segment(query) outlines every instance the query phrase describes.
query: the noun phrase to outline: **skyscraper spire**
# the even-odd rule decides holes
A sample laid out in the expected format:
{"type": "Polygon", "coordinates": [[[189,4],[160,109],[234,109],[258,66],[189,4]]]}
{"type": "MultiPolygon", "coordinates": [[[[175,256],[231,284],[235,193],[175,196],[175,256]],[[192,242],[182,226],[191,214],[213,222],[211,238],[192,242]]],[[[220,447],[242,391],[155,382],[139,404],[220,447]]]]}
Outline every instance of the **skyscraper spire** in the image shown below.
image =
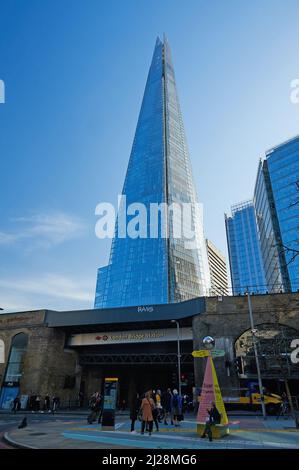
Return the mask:
{"type": "MultiPolygon", "coordinates": [[[[150,215],[150,205],[165,203],[169,206],[183,208],[188,206],[190,210],[190,219],[194,232],[192,244],[185,234],[177,237],[176,228],[183,218],[182,227],[186,224],[181,211],[167,210],[167,236],[133,238],[127,237],[121,239],[118,235],[118,223],[125,209],[121,208],[119,213],[108,266],[99,269],[95,302],[96,308],[177,302],[208,294],[210,279],[205,240],[203,230],[202,213],[198,209],[197,200],[180,107],[176,88],[174,72],[169,45],[164,34],[163,42],[157,38],[143,98],[122,193],[126,198],[126,206],[136,202],[142,203],[150,215]]],[[[133,217],[125,214],[127,222],[133,217]]],[[[152,226],[149,219],[148,226],[152,226]]]]}

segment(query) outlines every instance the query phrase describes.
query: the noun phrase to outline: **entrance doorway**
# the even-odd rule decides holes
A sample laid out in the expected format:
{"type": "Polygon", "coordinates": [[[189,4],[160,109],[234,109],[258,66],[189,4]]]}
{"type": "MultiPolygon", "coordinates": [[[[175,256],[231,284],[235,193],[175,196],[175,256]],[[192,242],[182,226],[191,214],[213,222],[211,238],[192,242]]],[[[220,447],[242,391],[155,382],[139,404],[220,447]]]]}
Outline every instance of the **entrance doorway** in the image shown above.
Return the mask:
{"type": "MultiPolygon", "coordinates": [[[[137,392],[141,395],[150,390],[159,390],[164,391],[168,388],[174,389],[178,389],[178,383],[177,366],[173,364],[158,365],[154,364],[140,365],[133,364],[131,365],[116,365],[90,366],[84,368],[84,381],[88,380],[89,376],[99,378],[98,383],[102,390],[97,390],[103,392],[103,386],[105,378],[110,377],[118,377],[118,392],[117,405],[119,409],[127,409],[130,405],[131,399],[137,392]]],[[[192,396],[192,389],[194,382],[193,364],[183,364],[182,371],[183,380],[181,384],[182,386],[182,394],[192,396]]]]}

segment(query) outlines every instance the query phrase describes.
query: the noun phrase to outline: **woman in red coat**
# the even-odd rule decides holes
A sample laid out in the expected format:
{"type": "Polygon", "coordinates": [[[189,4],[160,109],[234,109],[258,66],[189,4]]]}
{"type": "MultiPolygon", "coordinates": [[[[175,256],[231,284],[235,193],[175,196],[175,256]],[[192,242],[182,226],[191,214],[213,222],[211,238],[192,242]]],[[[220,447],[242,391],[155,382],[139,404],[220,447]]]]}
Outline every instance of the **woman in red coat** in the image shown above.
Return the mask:
{"type": "Polygon", "coordinates": [[[144,397],[141,404],[142,419],[142,423],[141,434],[144,434],[144,432],[146,424],[148,424],[149,435],[152,435],[151,434],[153,427],[153,410],[155,406],[154,400],[151,397],[151,392],[147,391],[145,395],[145,399],[144,397]]]}

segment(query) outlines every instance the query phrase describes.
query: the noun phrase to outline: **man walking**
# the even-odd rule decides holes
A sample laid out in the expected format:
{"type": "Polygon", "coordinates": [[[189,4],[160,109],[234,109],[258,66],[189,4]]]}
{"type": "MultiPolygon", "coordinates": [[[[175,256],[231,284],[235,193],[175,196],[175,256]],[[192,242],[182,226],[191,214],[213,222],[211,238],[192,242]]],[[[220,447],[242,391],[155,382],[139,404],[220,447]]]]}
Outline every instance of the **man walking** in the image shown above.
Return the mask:
{"type": "Polygon", "coordinates": [[[175,389],[174,388],[173,393],[171,399],[171,413],[172,421],[175,427],[179,426],[179,421],[182,414],[182,397],[177,393],[179,392],[175,389]]]}

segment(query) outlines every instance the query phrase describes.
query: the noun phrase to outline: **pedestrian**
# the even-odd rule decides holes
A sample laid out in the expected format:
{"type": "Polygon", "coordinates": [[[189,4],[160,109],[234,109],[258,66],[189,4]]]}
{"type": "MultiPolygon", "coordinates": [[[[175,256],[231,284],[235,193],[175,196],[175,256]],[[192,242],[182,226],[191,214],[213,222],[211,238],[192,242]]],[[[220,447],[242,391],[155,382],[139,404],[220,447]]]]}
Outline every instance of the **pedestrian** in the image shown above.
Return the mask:
{"type": "Polygon", "coordinates": [[[101,394],[99,394],[98,399],[99,416],[98,417],[98,424],[100,424],[102,419],[104,404],[104,396],[101,394]]]}
{"type": "Polygon", "coordinates": [[[184,396],[183,394],[182,407],[182,411],[183,415],[187,410],[189,401],[189,398],[187,394],[185,394],[184,396]]]}
{"type": "MultiPolygon", "coordinates": [[[[168,425],[167,419],[170,415],[171,417],[171,407],[172,393],[170,388],[168,388],[167,391],[162,394],[161,402],[164,412],[164,424],[167,425],[168,425]]],[[[171,424],[173,424],[172,418],[171,420],[171,424]]]]}
{"type": "Polygon", "coordinates": [[[138,418],[138,416],[141,404],[141,401],[138,393],[135,393],[131,400],[130,406],[130,410],[131,428],[131,433],[132,433],[136,434],[135,427],[135,423],[138,418]]]}
{"type": "Polygon", "coordinates": [[[149,391],[148,391],[143,399],[141,404],[142,420],[141,434],[144,434],[145,429],[146,425],[148,425],[148,429],[149,435],[151,435],[153,427],[153,413],[154,405],[155,407],[154,401],[151,396],[151,392],[149,391]]]}
{"type": "Polygon", "coordinates": [[[159,423],[158,419],[159,415],[159,411],[156,404],[155,403],[154,401],[154,406],[152,410],[153,420],[155,424],[156,430],[158,433],[159,431],[159,423]]]}
{"type": "Polygon", "coordinates": [[[159,410],[160,409],[162,408],[161,401],[161,390],[157,390],[155,397],[155,400],[156,406],[159,410]]]}
{"type": "Polygon", "coordinates": [[[212,441],[212,426],[215,426],[216,424],[220,424],[221,420],[221,415],[216,407],[215,403],[212,403],[212,405],[211,410],[207,409],[208,415],[208,416],[204,430],[202,435],[201,438],[205,438],[207,434],[210,442],[212,441]]]}
{"type": "Polygon", "coordinates": [[[37,395],[35,401],[35,411],[40,411],[40,405],[41,399],[39,395],[37,395]]]}
{"type": "Polygon", "coordinates": [[[84,395],[83,391],[80,391],[78,395],[79,407],[82,408],[84,403],[84,395]]]}
{"type": "Polygon", "coordinates": [[[285,419],[287,419],[286,415],[288,414],[289,408],[289,402],[287,396],[285,392],[283,392],[281,397],[282,399],[282,401],[278,410],[277,416],[276,419],[278,420],[280,416],[285,416],[285,419]]]}
{"type": "Polygon", "coordinates": [[[13,401],[13,405],[12,410],[14,413],[15,415],[16,413],[16,412],[20,410],[20,400],[19,396],[16,396],[13,401]]]}
{"type": "Polygon", "coordinates": [[[50,412],[50,397],[48,393],[47,393],[44,398],[44,404],[43,411],[48,412],[50,412]]]}
{"type": "Polygon", "coordinates": [[[182,398],[179,394],[176,388],[175,390],[174,388],[171,401],[171,409],[172,423],[175,427],[179,426],[179,421],[182,414],[182,398]]]}
{"type": "Polygon", "coordinates": [[[33,414],[35,411],[35,405],[36,395],[32,394],[31,393],[29,400],[29,408],[33,414]]]}
{"type": "Polygon", "coordinates": [[[57,410],[59,406],[60,400],[60,398],[55,394],[52,399],[52,413],[54,414],[57,410]]]}
{"type": "Polygon", "coordinates": [[[97,396],[98,396],[97,392],[96,392],[92,394],[89,401],[89,407],[91,411],[87,418],[87,422],[90,424],[91,424],[95,421],[96,417],[97,407],[97,396]]]}

